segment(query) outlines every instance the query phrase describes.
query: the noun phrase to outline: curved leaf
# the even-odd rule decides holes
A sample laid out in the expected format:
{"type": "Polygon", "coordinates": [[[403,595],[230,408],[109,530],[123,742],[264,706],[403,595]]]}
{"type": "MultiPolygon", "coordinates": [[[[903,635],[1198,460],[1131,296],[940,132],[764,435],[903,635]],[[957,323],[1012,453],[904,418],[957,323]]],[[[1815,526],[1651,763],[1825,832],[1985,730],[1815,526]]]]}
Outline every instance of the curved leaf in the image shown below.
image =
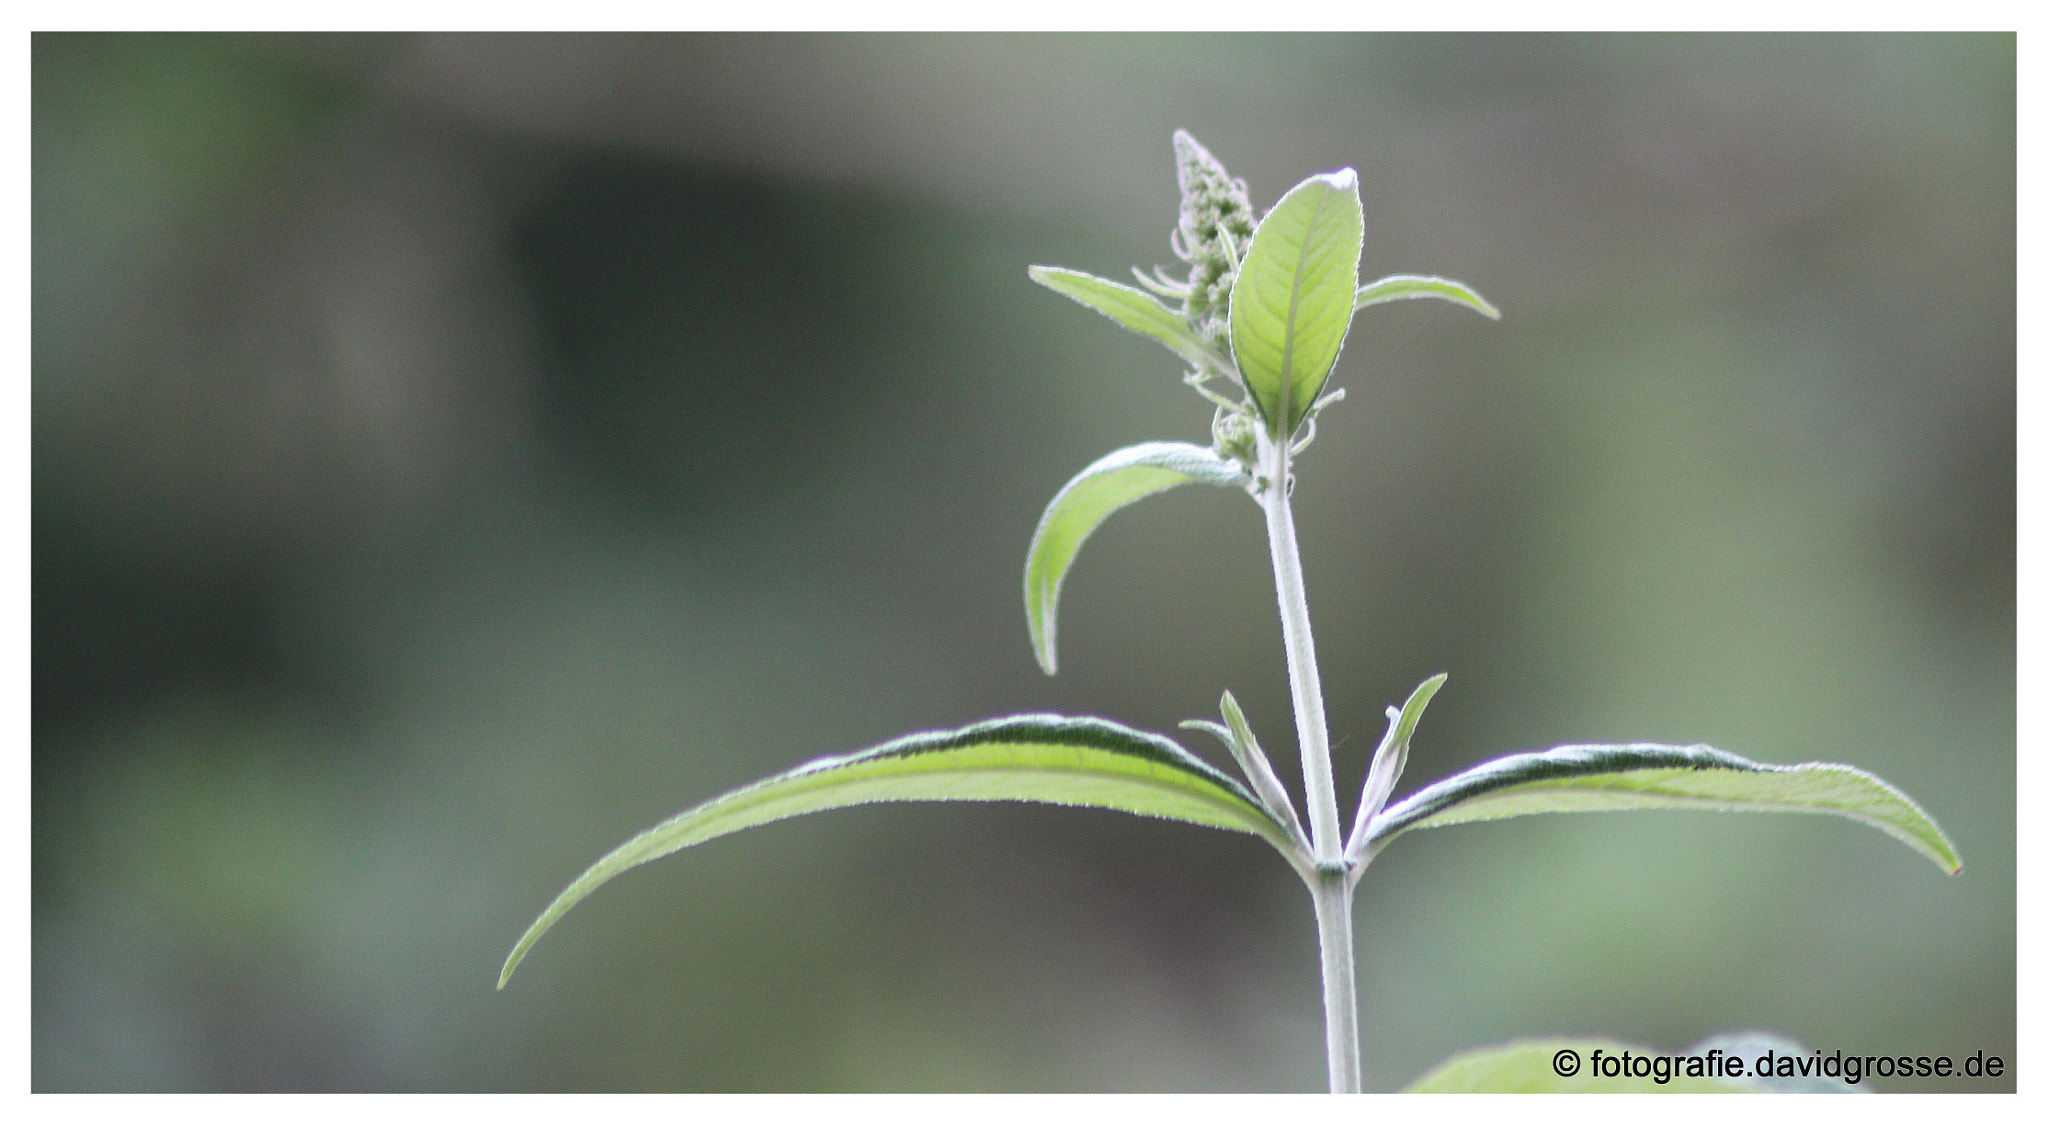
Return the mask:
{"type": "Polygon", "coordinates": [[[1605,1040],[1548,1039],[1523,1041],[1462,1053],[1436,1067],[1410,1085],[1404,1093],[1750,1093],[1756,1090],[1732,1081],[1702,1075],[1689,1077],[1673,1062],[1661,1063],[1667,1079],[1660,1083],[1654,1075],[1661,1052],[1605,1040]],[[1634,1071],[1636,1058],[1649,1058],[1648,1076],[1596,1075],[1592,1061],[1596,1051],[1608,1058],[1630,1058],[1623,1066],[1634,1071]],[[1569,1058],[1562,1067],[1574,1073],[1561,1076],[1559,1059],[1568,1052],[1569,1058]]]}
{"type": "Polygon", "coordinates": [[[1474,290],[1460,282],[1439,277],[1416,275],[1392,275],[1360,287],[1356,292],[1353,309],[1396,300],[1433,297],[1464,305],[1492,319],[1500,319],[1500,312],[1474,290]]]}
{"type": "Polygon", "coordinates": [[[1133,332],[1156,339],[1198,369],[1209,367],[1224,371],[1229,367],[1192,332],[1183,316],[1144,291],[1078,271],[1057,267],[1033,265],[1027,271],[1032,280],[1093,309],[1133,332]]]}
{"type": "Polygon", "coordinates": [[[1248,484],[1250,477],[1242,465],[1207,448],[1185,443],[1157,442],[1128,447],[1100,458],[1067,483],[1051,501],[1038,524],[1029,547],[1024,579],[1027,614],[1034,651],[1043,670],[1050,675],[1056,672],[1056,610],[1062,581],[1083,541],[1113,512],[1150,494],[1191,482],[1222,486],[1248,484]]]}
{"type": "Polygon", "coordinates": [[[1230,307],[1231,343],[1241,375],[1268,424],[1283,436],[1291,436],[1319,395],[1340,350],[1351,319],[1363,242],[1363,214],[1354,170],[1347,168],[1305,179],[1282,198],[1257,228],[1233,289],[1230,307]]]}
{"type": "Polygon", "coordinates": [[[570,884],[530,926],[507,957],[499,982],[500,989],[535,942],[578,901],[625,870],[689,846],[772,821],[823,810],[880,801],[941,800],[1014,800],[1107,808],[1251,833],[1287,850],[1287,832],[1240,783],[1194,756],[1172,740],[1099,719],[1030,714],[990,720],[956,730],[913,734],[852,755],[823,758],[705,802],[639,834],[603,857],[570,884]]]}
{"type": "Polygon", "coordinates": [[[1633,744],[1568,746],[1500,758],[1435,783],[1375,816],[1367,833],[1368,855],[1410,829],[1550,812],[1675,808],[1836,814],[1877,827],[1934,861],[1951,875],[1960,871],[1961,861],[1941,830],[1908,796],[1877,777],[1848,765],[1816,763],[1788,766],[1757,763],[1710,747],[1633,744]]]}

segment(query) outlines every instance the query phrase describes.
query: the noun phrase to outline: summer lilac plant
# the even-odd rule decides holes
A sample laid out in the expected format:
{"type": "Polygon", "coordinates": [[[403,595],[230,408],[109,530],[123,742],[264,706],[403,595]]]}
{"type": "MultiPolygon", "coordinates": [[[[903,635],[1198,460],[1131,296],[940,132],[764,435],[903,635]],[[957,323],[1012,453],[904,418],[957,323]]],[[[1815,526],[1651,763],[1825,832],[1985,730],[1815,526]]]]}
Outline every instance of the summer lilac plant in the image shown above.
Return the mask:
{"type": "MultiPolygon", "coordinates": [[[[1396,275],[1359,285],[1364,213],[1352,168],[1308,177],[1256,219],[1246,187],[1185,131],[1174,135],[1182,207],[1170,242],[1186,273],[1138,273],[1142,289],[1057,267],[1031,266],[1030,278],[1169,348],[1186,366],[1185,382],[1216,406],[1210,445],[1156,441],[1113,452],[1081,471],[1050,501],[1028,548],[1023,588],[1032,646],[1047,674],[1056,670],[1056,614],[1061,583],[1084,539],[1112,512],[1146,496],[1189,483],[1241,489],[1262,509],[1270,549],[1304,783],[1306,823],[1229,691],[1220,696],[1220,719],[1184,722],[1221,740],[1243,776],[1232,778],[1170,739],[1098,718],[1026,713],[953,730],[914,734],[847,756],[822,758],[698,805],[639,834],[596,862],[562,892],[518,940],[500,972],[500,989],[539,938],[582,898],[630,867],[741,829],[796,815],[877,800],[1021,800],[1107,808],[1251,833],[1269,842],[1300,876],[1312,899],[1320,943],[1330,1091],[1355,1093],[1362,1084],[1351,911],[1354,888],[1375,856],[1411,829],[1548,812],[1673,808],[1829,813],[1875,825],[1954,874],[1961,863],[1942,830],[1903,793],[1864,771],[1837,764],[1766,765],[1702,745],[1580,745],[1498,758],[1434,783],[1391,805],[1417,724],[1446,676],[1430,677],[1388,716],[1348,831],[1341,829],[1324,707],[1290,502],[1295,460],[1312,442],[1319,414],[1345,392],[1325,388],[1356,310],[1387,301],[1427,297],[1457,303],[1496,320],[1499,312],[1468,285],[1435,276],[1396,275]]],[[[1458,1088],[1528,1088],[1533,1070],[1527,1050],[1459,1060],[1458,1088]]]]}

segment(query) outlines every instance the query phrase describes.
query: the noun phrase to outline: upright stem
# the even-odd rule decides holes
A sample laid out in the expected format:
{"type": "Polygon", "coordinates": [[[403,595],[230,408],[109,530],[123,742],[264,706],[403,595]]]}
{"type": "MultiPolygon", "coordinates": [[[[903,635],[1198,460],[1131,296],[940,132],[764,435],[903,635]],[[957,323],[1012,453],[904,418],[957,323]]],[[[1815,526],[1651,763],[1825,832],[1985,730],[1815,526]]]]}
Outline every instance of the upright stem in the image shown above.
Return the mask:
{"type": "Polygon", "coordinates": [[[1317,884],[1312,887],[1321,953],[1326,1029],[1326,1051],[1331,1093],[1362,1093],[1362,1070],[1359,1036],[1352,921],[1352,882],[1339,868],[1319,872],[1317,884]]]}
{"type": "Polygon", "coordinates": [[[1332,1093],[1360,1092],[1361,1076],[1351,910],[1351,883],[1344,868],[1325,714],[1288,491],[1291,458],[1286,437],[1262,439],[1266,484],[1261,498],[1266,517],[1300,750],[1316,870],[1310,875],[1321,953],[1329,1082],[1332,1093]]]}
{"type": "Polygon", "coordinates": [[[1284,439],[1266,442],[1265,461],[1268,472],[1262,502],[1265,511],[1304,778],[1314,856],[1318,863],[1340,862],[1342,849],[1323,701],[1287,485],[1291,461],[1284,439]]]}

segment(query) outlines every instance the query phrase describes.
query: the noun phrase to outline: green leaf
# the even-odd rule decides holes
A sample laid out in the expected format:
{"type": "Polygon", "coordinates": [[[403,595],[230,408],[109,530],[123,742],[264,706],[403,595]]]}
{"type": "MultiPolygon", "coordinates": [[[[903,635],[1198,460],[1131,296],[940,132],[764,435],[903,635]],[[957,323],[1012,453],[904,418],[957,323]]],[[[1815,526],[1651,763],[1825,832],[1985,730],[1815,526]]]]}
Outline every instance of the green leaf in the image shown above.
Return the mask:
{"type": "Polygon", "coordinates": [[[524,933],[507,958],[498,985],[500,989],[535,942],[581,899],[625,870],[689,846],[764,823],[823,810],[881,801],[942,800],[1012,800],[1106,808],[1250,833],[1266,839],[1286,853],[1288,833],[1240,783],[1194,756],[1172,740],[1099,719],[1030,714],[990,720],[956,730],[913,734],[853,755],[823,758],[708,801],[644,831],[606,855],[570,884],[524,933]]]}
{"type": "Polygon", "coordinates": [[[1499,758],[1433,784],[1375,816],[1367,833],[1367,855],[1374,854],[1391,839],[1412,829],[1549,812],[1682,808],[1711,810],[1822,813],[1842,816],[1880,828],[1955,875],[1961,868],[1961,861],[1941,829],[1905,794],[1871,774],[1847,765],[1812,763],[1791,766],[1760,764],[1704,745],[1682,746],[1632,744],[1568,746],[1499,758]]]}
{"type": "Polygon", "coordinates": [[[1492,319],[1500,319],[1500,312],[1475,291],[1461,282],[1438,277],[1415,275],[1392,275],[1360,287],[1355,294],[1354,310],[1377,304],[1396,300],[1433,297],[1464,305],[1492,319]]]}
{"type": "Polygon", "coordinates": [[[1179,724],[1184,728],[1207,730],[1223,742],[1269,813],[1285,826],[1293,846],[1293,859],[1306,859],[1312,851],[1310,842],[1300,823],[1285,787],[1260,747],[1232,693],[1226,690],[1221,695],[1220,708],[1228,726],[1205,720],[1187,720],[1179,724]]]}
{"type": "Polygon", "coordinates": [[[1242,465],[1207,448],[1185,443],[1158,442],[1127,447],[1099,459],[1066,484],[1048,505],[1035,531],[1028,552],[1024,579],[1026,608],[1034,651],[1043,670],[1050,675],[1056,672],[1056,608],[1063,579],[1082,543],[1111,513],[1150,494],[1191,482],[1222,486],[1245,486],[1251,478],[1242,465]]]}
{"type": "Polygon", "coordinates": [[[1389,726],[1371,761],[1353,828],[1346,845],[1347,858],[1356,862],[1365,848],[1371,817],[1380,811],[1404,771],[1409,755],[1409,744],[1425,708],[1447,679],[1447,673],[1440,673],[1420,683],[1400,709],[1388,708],[1389,726]]]}
{"type": "Polygon", "coordinates": [[[1227,371],[1229,365],[1198,339],[1182,315],[1144,291],[1085,273],[1064,268],[1034,265],[1028,268],[1030,279],[1101,313],[1131,331],[1158,340],[1198,370],[1205,367],[1227,371]]]}
{"type": "Polygon", "coordinates": [[[1655,1077],[1662,1052],[1605,1040],[1546,1039],[1522,1041],[1460,1054],[1434,1068],[1405,1089],[1409,1093],[1751,1093],[1755,1090],[1732,1081],[1706,1076],[1706,1061],[1700,1062],[1701,1074],[1689,1077],[1684,1072],[1685,1059],[1661,1062],[1666,1078],[1661,1084],[1655,1077]],[[1596,1050],[1605,1059],[1628,1059],[1619,1066],[1636,1070],[1635,1058],[1649,1058],[1647,1077],[1624,1076],[1603,1062],[1601,1070],[1615,1075],[1596,1074],[1593,1060],[1596,1050]],[[1574,1071],[1562,1076],[1559,1069],[1574,1071]]]}
{"type": "Polygon", "coordinates": [[[1347,168],[1305,179],[1283,197],[1260,223],[1242,265],[1230,299],[1231,343],[1241,375],[1269,426],[1282,436],[1291,436],[1318,396],[1339,353],[1350,323],[1363,243],[1363,213],[1354,170],[1347,168]]]}

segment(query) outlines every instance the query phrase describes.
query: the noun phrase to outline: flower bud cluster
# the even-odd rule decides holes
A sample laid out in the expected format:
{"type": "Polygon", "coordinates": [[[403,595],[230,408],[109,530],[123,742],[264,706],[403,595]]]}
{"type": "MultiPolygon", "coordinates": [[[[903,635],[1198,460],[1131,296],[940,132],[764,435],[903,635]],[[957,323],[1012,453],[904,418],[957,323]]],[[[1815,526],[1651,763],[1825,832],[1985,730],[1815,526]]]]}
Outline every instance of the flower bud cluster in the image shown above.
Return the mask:
{"type": "Polygon", "coordinates": [[[1191,265],[1185,311],[1190,324],[1212,344],[1223,344],[1228,334],[1227,320],[1230,294],[1242,256],[1249,245],[1257,223],[1244,182],[1232,179],[1217,159],[1187,132],[1179,131],[1174,136],[1181,201],[1179,224],[1172,237],[1175,254],[1191,265]]]}

